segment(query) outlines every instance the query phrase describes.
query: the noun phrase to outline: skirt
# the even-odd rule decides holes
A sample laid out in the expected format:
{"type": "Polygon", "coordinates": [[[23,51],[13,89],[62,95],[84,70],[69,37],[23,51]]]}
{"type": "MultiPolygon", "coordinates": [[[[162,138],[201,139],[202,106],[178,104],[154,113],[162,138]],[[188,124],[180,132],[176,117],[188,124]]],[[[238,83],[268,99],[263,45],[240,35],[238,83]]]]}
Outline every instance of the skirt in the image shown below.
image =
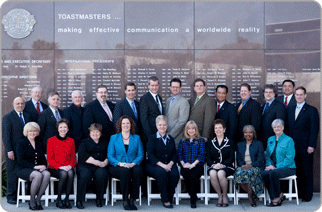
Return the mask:
{"type": "Polygon", "coordinates": [[[215,169],[211,167],[208,167],[207,172],[208,176],[210,174],[208,173],[212,170],[218,171],[222,170],[225,171],[226,175],[226,177],[227,177],[234,174],[234,169],[230,168],[231,167],[226,167],[219,169],[215,169]]]}
{"type": "Polygon", "coordinates": [[[17,171],[17,176],[22,179],[27,181],[31,182],[30,180],[30,176],[33,171],[39,171],[39,170],[28,168],[22,168],[17,171]]]}
{"type": "Polygon", "coordinates": [[[261,169],[257,167],[253,167],[247,170],[244,170],[240,167],[239,166],[236,170],[234,177],[234,180],[236,188],[237,188],[238,184],[249,184],[250,187],[256,195],[257,196],[263,194],[264,190],[264,185],[263,181],[261,177],[262,170],[261,169]]]}

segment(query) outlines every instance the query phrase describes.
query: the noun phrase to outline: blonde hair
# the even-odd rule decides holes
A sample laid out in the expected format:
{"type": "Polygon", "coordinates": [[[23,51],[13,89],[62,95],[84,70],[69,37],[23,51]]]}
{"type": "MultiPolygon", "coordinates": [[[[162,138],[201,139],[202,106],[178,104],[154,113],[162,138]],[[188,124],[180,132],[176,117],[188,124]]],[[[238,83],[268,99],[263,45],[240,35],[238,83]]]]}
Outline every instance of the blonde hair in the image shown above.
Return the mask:
{"type": "Polygon", "coordinates": [[[156,124],[157,126],[160,121],[165,121],[168,125],[168,118],[167,117],[163,115],[159,115],[158,117],[157,115],[155,122],[156,120],[156,124]]]}
{"type": "Polygon", "coordinates": [[[38,136],[40,132],[40,129],[39,125],[35,122],[31,122],[27,123],[24,127],[23,131],[23,135],[27,137],[28,132],[32,131],[36,131],[37,132],[37,136],[38,136]]]}
{"type": "Polygon", "coordinates": [[[199,139],[200,137],[199,130],[197,124],[192,120],[190,121],[188,121],[185,126],[184,131],[184,137],[187,139],[191,138],[190,137],[188,134],[187,130],[189,129],[187,128],[191,126],[195,128],[195,138],[199,139]]]}

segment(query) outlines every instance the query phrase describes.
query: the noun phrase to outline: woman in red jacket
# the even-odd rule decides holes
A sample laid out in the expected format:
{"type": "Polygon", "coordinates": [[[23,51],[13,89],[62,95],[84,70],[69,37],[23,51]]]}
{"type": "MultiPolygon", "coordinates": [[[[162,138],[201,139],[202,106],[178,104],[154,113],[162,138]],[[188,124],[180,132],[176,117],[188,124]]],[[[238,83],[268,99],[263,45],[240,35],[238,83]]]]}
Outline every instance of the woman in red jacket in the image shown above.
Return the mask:
{"type": "Polygon", "coordinates": [[[58,121],[56,125],[59,135],[49,138],[47,142],[47,160],[49,165],[48,170],[50,171],[51,175],[59,179],[58,186],[58,196],[56,200],[56,206],[60,208],[72,208],[72,207],[69,201],[69,195],[72,188],[74,177],[74,168],[76,164],[75,148],[74,139],[67,137],[67,133],[69,129],[69,124],[68,120],[63,118],[58,121]],[[66,197],[64,201],[61,200],[61,195],[65,185],[66,187],[66,197]]]}

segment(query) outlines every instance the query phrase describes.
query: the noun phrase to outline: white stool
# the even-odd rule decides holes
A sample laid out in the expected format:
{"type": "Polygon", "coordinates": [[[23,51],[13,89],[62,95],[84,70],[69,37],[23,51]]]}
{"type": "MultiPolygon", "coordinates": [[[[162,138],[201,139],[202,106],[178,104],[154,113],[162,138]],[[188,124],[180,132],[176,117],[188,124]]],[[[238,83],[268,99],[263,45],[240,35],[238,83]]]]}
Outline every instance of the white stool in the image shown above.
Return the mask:
{"type": "MultiPolygon", "coordinates": [[[[113,206],[115,201],[117,200],[121,200],[123,199],[123,195],[119,193],[116,193],[116,187],[117,181],[121,181],[120,180],[116,178],[112,178],[111,181],[111,205],[113,206]]],[[[139,204],[141,207],[142,202],[141,193],[141,185],[139,188],[139,204]]]]}
{"type": "MultiPolygon", "coordinates": [[[[54,192],[54,182],[58,182],[60,180],[52,176],[50,178],[49,188],[50,186],[50,195],[48,195],[48,199],[50,199],[52,203],[56,199],[58,195],[55,195],[54,192]]],[[[74,194],[70,194],[70,199],[74,199],[74,203],[76,206],[76,199],[77,187],[76,189],[77,181],[77,177],[75,173],[74,178],[74,194]]],[[[63,196],[62,197],[63,199],[63,196]]]]}
{"type": "Polygon", "coordinates": [[[153,178],[148,176],[147,177],[147,192],[148,206],[150,206],[150,203],[151,199],[161,199],[161,195],[159,194],[153,194],[152,191],[151,186],[152,188],[152,184],[151,182],[156,179],[153,178]]]}
{"type": "MultiPolygon", "coordinates": [[[[292,198],[295,197],[296,199],[297,205],[299,205],[298,193],[297,184],[297,176],[295,175],[294,175],[287,177],[279,179],[281,180],[288,180],[289,182],[289,191],[288,193],[284,193],[284,195],[290,200],[288,201],[292,201],[292,198]],[[295,191],[293,194],[293,186],[292,182],[294,182],[295,191]]],[[[271,200],[269,197],[269,202],[270,204],[271,200]]]]}
{"type": "MultiPolygon", "coordinates": [[[[218,198],[218,194],[216,193],[210,193],[210,176],[208,176],[206,177],[205,188],[205,205],[208,205],[209,198],[218,198]]],[[[229,190],[227,194],[228,198],[233,199],[234,203],[235,206],[236,204],[235,191],[234,182],[234,178],[231,174],[231,176],[228,176],[227,179],[229,183],[229,190]]]]}
{"type": "MultiPolygon", "coordinates": [[[[236,195],[235,199],[236,197],[236,205],[238,205],[239,199],[240,198],[248,198],[248,193],[240,193],[240,187],[238,184],[238,188],[239,189],[235,190],[236,195]]],[[[264,187],[264,193],[257,197],[261,199],[262,198],[263,198],[264,204],[265,206],[266,204],[266,190],[264,187]]]]}

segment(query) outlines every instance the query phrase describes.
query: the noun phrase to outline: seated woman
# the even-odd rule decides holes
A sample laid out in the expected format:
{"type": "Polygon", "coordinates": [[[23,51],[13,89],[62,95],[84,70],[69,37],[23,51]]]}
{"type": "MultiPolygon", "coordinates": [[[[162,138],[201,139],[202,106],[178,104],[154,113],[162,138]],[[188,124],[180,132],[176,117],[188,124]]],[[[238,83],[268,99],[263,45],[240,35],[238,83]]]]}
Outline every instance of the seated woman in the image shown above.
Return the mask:
{"type": "Polygon", "coordinates": [[[271,125],[276,136],[271,136],[268,140],[267,144],[266,157],[266,165],[265,169],[262,173],[262,178],[264,182],[265,186],[268,190],[270,197],[272,201],[268,206],[274,207],[275,206],[280,206],[285,199],[285,197],[281,191],[280,187],[280,183],[279,179],[287,177],[296,174],[296,167],[294,159],[295,157],[295,151],[294,142],[292,138],[284,134],[284,121],[280,119],[275,119],[271,125]]]}
{"type": "Polygon", "coordinates": [[[90,137],[82,141],[78,149],[78,162],[76,170],[78,178],[77,185],[77,198],[76,207],[80,209],[84,209],[83,202],[85,198],[86,191],[93,177],[96,189],[96,207],[103,207],[103,199],[105,191],[107,186],[108,176],[108,172],[106,166],[108,165],[107,152],[107,141],[100,139],[102,130],[102,124],[94,123],[89,127],[90,137]]]}
{"type": "Polygon", "coordinates": [[[109,172],[111,176],[120,180],[121,192],[123,196],[123,205],[125,210],[138,210],[134,203],[136,199],[138,199],[140,194],[139,192],[139,188],[141,184],[143,175],[143,169],[140,165],[144,157],[144,153],[142,144],[139,136],[135,134],[135,124],[133,120],[128,116],[121,116],[117,122],[116,125],[117,134],[111,136],[110,141],[108,147],[108,155],[107,155],[111,165],[109,168],[109,172]],[[130,200],[128,199],[130,194],[130,200]]]}
{"type": "Polygon", "coordinates": [[[158,131],[155,135],[150,137],[147,143],[147,155],[146,170],[148,175],[156,179],[159,191],[161,192],[161,200],[164,207],[169,208],[173,208],[172,202],[175,191],[179,178],[179,173],[178,168],[176,164],[177,160],[177,153],[175,144],[174,140],[171,136],[166,133],[167,129],[167,118],[163,115],[159,115],[156,119],[156,126],[158,131]]]}
{"type": "Polygon", "coordinates": [[[185,126],[184,133],[184,138],[179,142],[178,153],[180,162],[182,166],[181,173],[184,179],[185,184],[190,197],[191,208],[196,208],[197,192],[199,185],[199,179],[204,173],[203,165],[205,161],[205,141],[202,137],[201,139],[198,128],[194,121],[188,121],[185,126]]]}
{"type": "Polygon", "coordinates": [[[237,144],[237,165],[238,167],[235,172],[234,179],[237,188],[238,183],[242,189],[248,193],[248,198],[250,202],[252,207],[256,207],[256,203],[253,199],[264,192],[264,186],[263,182],[261,178],[261,174],[265,166],[264,161],[264,150],[263,145],[261,141],[256,140],[256,131],[252,125],[247,125],[243,127],[243,132],[245,140],[237,144]]]}
{"type": "Polygon", "coordinates": [[[24,128],[23,133],[26,137],[19,141],[17,145],[17,161],[18,165],[17,170],[17,175],[18,177],[27,181],[31,181],[29,209],[34,210],[43,210],[43,207],[41,205],[41,198],[45,191],[48,185],[50,178],[50,173],[46,169],[47,162],[43,151],[43,147],[42,143],[38,138],[40,128],[38,124],[34,122],[28,122],[24,128]]]}
{"type": "Polygon", "coordinates": [[[63,118],[58,121],[56,125],[59,135],[49,138],[47,142],[47,160],[49,165],[48,169],[52,176],[59,179],[58,186],[58,190],[57,194],[58,194],[56,201],[56,207],[62,208],[66,208],[70,209],[72,206],[69,201],[69,196],[73,185],[74,177],[74,172],[73,168],[74,168],[76,164],[75,148],[74,139],[67,137],[67,133],[69,129],[69,123],[67,119],[63,118]],[[61,199],[61,194],[66,186],[66,196],[63,202],[61,199]]]}
{"type": "Polygon", "coordinates": [[[227,207],[229,203],[229,200],[227,195],[228,183],[227,177],[234,174],[234,168],[233,163],[235,159],[234,152],[233,141],[223,135],[226,129],[224,120],[218,119],[214,121],[214,127],[215,137],[210,141],[206,142],[206,161],[208,165],[208,173],[210,177],[211,183],[218,195],[218,200],[217,207],[227,207]]]}

